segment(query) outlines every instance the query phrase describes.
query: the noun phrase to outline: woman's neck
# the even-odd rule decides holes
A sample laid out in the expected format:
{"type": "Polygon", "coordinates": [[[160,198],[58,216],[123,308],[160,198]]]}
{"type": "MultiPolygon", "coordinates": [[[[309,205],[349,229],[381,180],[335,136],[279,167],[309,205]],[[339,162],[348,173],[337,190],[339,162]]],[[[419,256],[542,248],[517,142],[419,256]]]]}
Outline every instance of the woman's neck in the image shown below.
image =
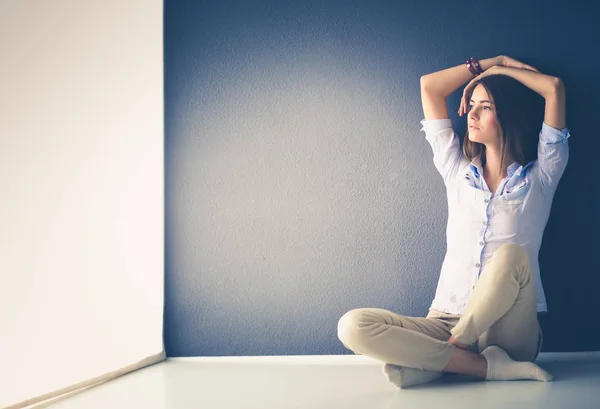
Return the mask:
{"type": "Polygon", "coordinates": [[[485,163],[483,167],[484,175],[488,177],[504,179],[507,175],[507,163],[502,164],[502,156],[501,152],[497,149],[490,149],[490,147],[486,147],[485,158],[485,163]]]}

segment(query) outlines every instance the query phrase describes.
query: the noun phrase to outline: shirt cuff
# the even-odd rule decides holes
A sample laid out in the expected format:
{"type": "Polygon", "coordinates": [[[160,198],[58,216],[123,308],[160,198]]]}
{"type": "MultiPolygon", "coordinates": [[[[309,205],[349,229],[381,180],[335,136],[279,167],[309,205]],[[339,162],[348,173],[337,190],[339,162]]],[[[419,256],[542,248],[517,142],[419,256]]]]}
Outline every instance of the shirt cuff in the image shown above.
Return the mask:
{"type": "Polygon", "coordinates": [[[569,130],[566,127],[560,130],[548,125],[543,121],[542,128],[540,134],[540,141],[547,143],[560,143],[566,141],[570,136],[569,130]]]}
{"type": "Polygon", "coordinates": [[[422,120],[421,122],[422,126],[421,131],[425,131],[426,134],[433,132],[437,132],[445,129],[452,128],[452,121],[448,118],[446,119],[422,120]]]}

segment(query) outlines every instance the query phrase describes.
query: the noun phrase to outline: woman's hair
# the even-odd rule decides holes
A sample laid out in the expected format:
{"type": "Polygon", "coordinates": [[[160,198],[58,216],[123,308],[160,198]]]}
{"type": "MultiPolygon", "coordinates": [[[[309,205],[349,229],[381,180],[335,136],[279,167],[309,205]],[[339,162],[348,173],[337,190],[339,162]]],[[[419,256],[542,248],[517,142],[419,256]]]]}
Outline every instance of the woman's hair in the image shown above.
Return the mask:
{"type": "MultiPolygon", "coordinates": [[[[516,80],[505,75],[490,75],[481,79],[475,83],[467,97],[468,105],[472,95],[472,91],[477,84],[481,84],[494,102],[497,120],[502,141],[501,146],[502,152],[501,169],[506,168],[508,162],[511,158],[521,165],[525,165],[531,161],[537,159],[537,148],[539,132],[543,119],[543,98],[516,80]]],[[[481,154],[482,163],[485,163],[485,145],[469,140],[468,127],[463,143],[463,153],[470,160],[481,154]]]]}

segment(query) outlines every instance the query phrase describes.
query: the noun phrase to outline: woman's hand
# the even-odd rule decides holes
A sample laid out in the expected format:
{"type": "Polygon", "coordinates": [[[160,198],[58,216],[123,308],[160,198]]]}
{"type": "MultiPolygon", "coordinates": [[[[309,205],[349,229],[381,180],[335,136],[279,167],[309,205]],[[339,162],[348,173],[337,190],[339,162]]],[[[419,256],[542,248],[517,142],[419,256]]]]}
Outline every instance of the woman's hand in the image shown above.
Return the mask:
{"type": "MultiPolygon", "coordinates": [[[[496,65],[491,67],[478,76],[473,78],[465,87],[462,95],[458,113],[460,117],[464,114],[468,113],[469,100],[467,102],[467,95],[470,95],[471,91],[475,87],[475,83],[481,79],[487,76],[498,74],[502,73],[503,66],[496,65]]],[[[515,59],[511,61],[516,61],[515,59]]]]}
{"type": "Polygon", "coordinates": [[[539,73],[539,70],[532,66],[523,63],[509,56],[499,56],[495,58],[499,64],[491,67],[473,79],[465,86],[461,100],[458,113],[460,117],[468,112],[469,101],[466,100],[466,96],[470,94],[475,85],[475,82],[482,78],[490,75],[506,73],[512,69],[525,70],[531,71],[539,73]],[[504,70],[505,66],[509,70],[504,70]]]}
{"type": "Polygon", "coordinates": [[[535,67],[525,64],[515,59],[508,56],[498,56],[497,58],[502,66],[521,69],[526,69],[532,71],[539,72],[535,67]]]}

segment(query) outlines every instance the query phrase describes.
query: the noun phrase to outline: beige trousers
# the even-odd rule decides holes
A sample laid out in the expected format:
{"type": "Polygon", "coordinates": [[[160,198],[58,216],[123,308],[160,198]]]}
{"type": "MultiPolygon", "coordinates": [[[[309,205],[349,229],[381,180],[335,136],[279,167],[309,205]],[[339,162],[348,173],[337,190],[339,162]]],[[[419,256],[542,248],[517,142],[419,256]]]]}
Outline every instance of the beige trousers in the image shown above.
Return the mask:
{"type": "Polygon", "coordinates": [[[383,309],[365,308],[351,310],[340,319],[338,325],[338,336],[345,346],[357,354],[366,355],[386,363],[432,371],[441,371],[448,363],[455,347],[447,342],[452,334],[459,343],[470,345],[469,349],[479,353],[492,344],[500,346],[516,361],[535,361],[541,347],[541,332],[537,318],[535,286],[528,255],[521,246],[514,244],[505,244],[496,251],[484,268],[462,315],[448,314],[431,309],[427,317],[405,317],[383,309]]]}

